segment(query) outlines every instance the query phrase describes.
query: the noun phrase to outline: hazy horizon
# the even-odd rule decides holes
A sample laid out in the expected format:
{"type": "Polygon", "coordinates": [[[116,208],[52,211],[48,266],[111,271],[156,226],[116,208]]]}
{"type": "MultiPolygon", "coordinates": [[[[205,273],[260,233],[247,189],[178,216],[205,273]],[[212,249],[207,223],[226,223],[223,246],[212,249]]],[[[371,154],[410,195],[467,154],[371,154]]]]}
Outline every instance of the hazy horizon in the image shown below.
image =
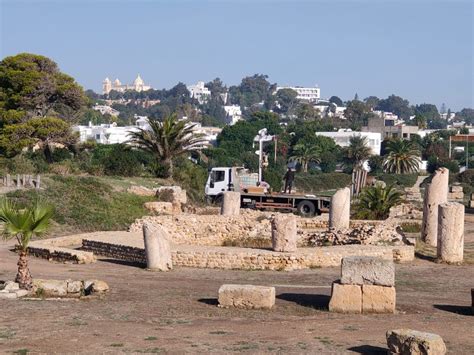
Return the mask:
{"type": "Polygon", "coordinates": [[[243,77],[257,73],[268,75],[271,83],[296,86],[320,86],[323,99],[336,94],[344,100],[352,99],[357,92],[360,99],[373,95],[382,98],[394,94],[409,100],[411,104],[430,103],[457,111],[465,107],[474,107],[473,58],[473,4],[465,1],[449,2],[404,1],[396,2],[353,1],[349,2],[269,1],[155,1],[73,1],[66,3],[58,1],[15,1],[2,0],[1,5],[1,57],[27,52],[45,55],[56,61],[62,70],[72,76],[85,88],[101,93],[101,83],[106,76],[113,80],[118,77],[124,83],[131,83],[139,72],[144,81],[157,89],[169,88],[180,82],[192,85],[199,80],[207,82],[219,76],[227,86],[239,84],[243,77]]]}

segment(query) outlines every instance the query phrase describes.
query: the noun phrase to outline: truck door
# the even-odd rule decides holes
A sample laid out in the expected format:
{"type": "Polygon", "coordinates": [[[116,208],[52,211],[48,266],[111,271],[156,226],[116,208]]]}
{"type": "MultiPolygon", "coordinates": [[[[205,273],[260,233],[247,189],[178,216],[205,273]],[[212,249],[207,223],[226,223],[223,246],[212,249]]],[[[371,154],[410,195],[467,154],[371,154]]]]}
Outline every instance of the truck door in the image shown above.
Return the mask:
{"type": "Polygon", "coordinates": [[[212,196],[216,196],[221,193],[228,190],[228,184],[229,184],[227,176],[228,174],[228,169],[214,169],[211,171],[209,185],[207,195],[212,196]]]}

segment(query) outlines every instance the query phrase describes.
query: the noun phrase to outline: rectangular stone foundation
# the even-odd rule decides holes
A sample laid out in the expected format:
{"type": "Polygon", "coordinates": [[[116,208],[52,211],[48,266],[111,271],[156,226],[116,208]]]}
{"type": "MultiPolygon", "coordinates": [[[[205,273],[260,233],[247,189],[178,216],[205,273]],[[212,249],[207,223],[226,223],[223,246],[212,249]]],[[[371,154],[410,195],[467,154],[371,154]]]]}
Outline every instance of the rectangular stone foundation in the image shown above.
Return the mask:
{"type": "MultiPolygon", "coordinates": [[[[182,245],[175,245],[171,246],[173,265],[180,266],[202,268],[264,270],[289,270],[336,266],[340,266],[342,258],[349,256],[372,256],[400,262],[407,262],[414,260],[414,246],[377,246],[355,245],[303,248],[298,248],[296,252],[289,253],[275,252],[263,249],[212,246],[182,245]]],[[[58,261],[77,262],[77,254],[85,254],[89,257],[79,262],[94,262],[97,255],[133,262],[146,264],[142,233],[133,233],[121,231],[102,232],[88,233],[72,236],[35,241],[31,243],[35,255],[58,261]],[[60,246],[62,254],[51,254],[48,250],[58,250],[60,246]],[[82,245],[81,251],[73,248],[82,245]]]]}

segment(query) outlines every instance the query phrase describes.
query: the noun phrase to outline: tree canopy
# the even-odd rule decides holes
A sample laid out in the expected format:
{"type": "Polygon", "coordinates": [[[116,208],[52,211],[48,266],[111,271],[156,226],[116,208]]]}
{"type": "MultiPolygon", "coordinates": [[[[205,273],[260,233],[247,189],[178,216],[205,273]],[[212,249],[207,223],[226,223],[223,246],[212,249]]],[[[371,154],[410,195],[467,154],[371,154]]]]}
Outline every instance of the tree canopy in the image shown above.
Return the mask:
{"type": "Polygon", "coordinates": [[[76,119],[76,114],[85,106],[87,101],[82,89],[73,78],[61,72],[55,62],[44,56],[26,53],[4,58],[0,63],[0,114],[3,122],[9,123],[24,122],[30,118],[50,116],[58,117],[71,122],[76,119]]]}

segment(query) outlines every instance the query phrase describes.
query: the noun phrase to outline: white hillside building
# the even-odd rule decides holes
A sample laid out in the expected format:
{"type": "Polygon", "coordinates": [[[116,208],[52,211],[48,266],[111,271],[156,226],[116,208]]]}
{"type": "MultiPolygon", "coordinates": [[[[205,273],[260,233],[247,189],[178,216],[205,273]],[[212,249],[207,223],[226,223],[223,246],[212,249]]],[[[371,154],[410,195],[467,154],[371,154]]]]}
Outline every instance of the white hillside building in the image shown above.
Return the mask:
{"type": "Polygon", "coordinates": [[[297,94],[298,94],[296,98],[299,100],[303,100],[311,102],[317,102],[320,98],[320,88],[318,87],[310,87],[290,86],[280,86],[276,88],[276,92],[277,92],[282,89],[291,89],[297,92],[297,94]]]}
{"type": "Polygon", "coordinates": [[[224,106],[224,110],[225,110],[227,115],[226,120],[227,118],[226,123],[230,124],[228,125],[233,125],[242,119],[242,113],[241,109],[239,105],[230,105],[228,106],[224,106]]]}
{"type": "Polygon", "coordinates": [[[382,139],[381,134],[377,132],[365,132],[353,131],[349,129],[340,129],[335,132],[316,132],[316,136],[317,135],[328,137],[333,139],[338,146],[344,147],[348,147],[350,144],[350,139],[355,136],[358,137],[366,137],[368,145],[371,149],[373,155],[380,155],[381,151],[381,147],[382,139]]]}
{"type": "Polygon", "coordinates": [[[198,81],[195,85],[191,85],[187,86],[187,88],[190,92],[191,99],[192,98],[194,98],[198,100],[199,104],[203,104],[211,95],[211,91],[206,87],[203,81],[198,81]]]}

